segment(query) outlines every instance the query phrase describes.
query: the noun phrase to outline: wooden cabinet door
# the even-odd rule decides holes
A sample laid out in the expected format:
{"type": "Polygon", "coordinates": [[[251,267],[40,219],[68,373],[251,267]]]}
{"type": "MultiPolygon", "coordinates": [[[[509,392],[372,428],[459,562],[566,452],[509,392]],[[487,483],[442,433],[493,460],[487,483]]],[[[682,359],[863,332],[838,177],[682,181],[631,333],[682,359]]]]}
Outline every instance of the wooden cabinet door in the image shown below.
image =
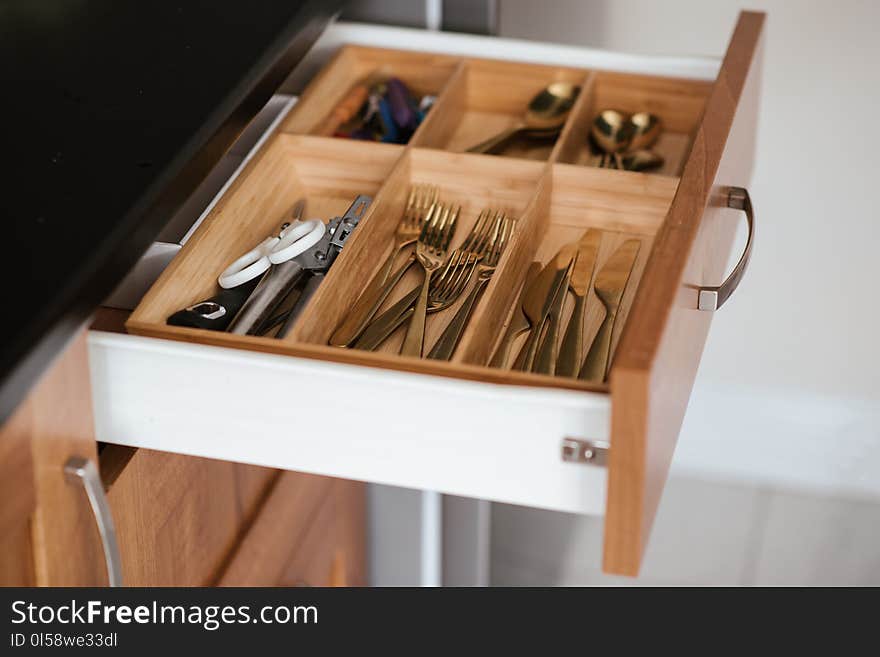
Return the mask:
{"type": "Polygon", "coordinates": [[[2,535],[0,542],[0,582],[7,584],[32,584],[52,586],[98,586],[107,584],[107,571],[95,519],[84,489],[66,480],[64,468],[69,459],[77,457],[97,462],[86,338],[83,330],[42,377],[13,415],[0,429],[0,528],[2,535]]]}

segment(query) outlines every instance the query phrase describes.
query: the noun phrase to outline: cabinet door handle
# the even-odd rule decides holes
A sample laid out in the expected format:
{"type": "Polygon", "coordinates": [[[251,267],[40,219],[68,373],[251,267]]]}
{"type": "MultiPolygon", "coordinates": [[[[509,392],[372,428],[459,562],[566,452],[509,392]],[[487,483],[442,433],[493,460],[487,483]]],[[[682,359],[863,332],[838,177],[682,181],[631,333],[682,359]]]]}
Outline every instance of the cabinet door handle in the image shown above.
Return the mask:
{"type": "Polygon", "coordinates": [[[731,187],[728,192],[727,207],[744,211],[746,216],[748,228],[748,236],[744,251],[739,261],[730,274],[720,286],[703,286],[698,288],[698,309],[704,311],[714,311],[720,308],[738,286],[746,270],[751,254],[755,230],[755,222],[754,213],[749,193],[745,188],[737,187],[731,187]]]}
{"type": "Polygon", "coordinates": [[[87,496],[96,521],[104,552],[109,586],[114,587],[122,587],[122,569],[115,528],[111,512],[98,471],[93,461],[79,457],[71,457],[64,466],[65,477],[68,482],[74,484],[81,484],[87,496]]]}

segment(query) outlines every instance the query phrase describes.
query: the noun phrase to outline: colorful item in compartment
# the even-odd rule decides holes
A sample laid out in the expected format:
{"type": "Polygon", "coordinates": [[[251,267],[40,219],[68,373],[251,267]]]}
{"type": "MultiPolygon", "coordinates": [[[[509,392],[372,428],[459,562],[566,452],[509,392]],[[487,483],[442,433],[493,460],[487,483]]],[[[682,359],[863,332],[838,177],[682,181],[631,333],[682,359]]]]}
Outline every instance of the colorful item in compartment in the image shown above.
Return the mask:
{"type": "Polygon", "coordinates": [[[398,78],[392,78],[387,81],[387,89],[386,98],[390,106],[392,116],[395,124],[404,130],[414,130],[417,124],[417,116],[411,105],[412,100],[406,87],[398,78]]]}
{"type": "Polygon", "coordinates": [[[399,133],[398,126],[394,119],[391,104],[386,97],[382,97],[379,103],[379,115],[382,127],[380,141],[390,143],[398,143],[399,139],[399,133]]]}
{"type": "Polygon", "coordinates": [[[333,135],[339,137],[402,144],[407,143],[437,98],[427,95],[420,98],[415,97],[400,79],[395,77],[368,85],[357,85],[331,114],[330,123],[334,126],[333,135]],[[352,110],[353,100],[358,99],[359,103],[356,110],[352,110]]]}

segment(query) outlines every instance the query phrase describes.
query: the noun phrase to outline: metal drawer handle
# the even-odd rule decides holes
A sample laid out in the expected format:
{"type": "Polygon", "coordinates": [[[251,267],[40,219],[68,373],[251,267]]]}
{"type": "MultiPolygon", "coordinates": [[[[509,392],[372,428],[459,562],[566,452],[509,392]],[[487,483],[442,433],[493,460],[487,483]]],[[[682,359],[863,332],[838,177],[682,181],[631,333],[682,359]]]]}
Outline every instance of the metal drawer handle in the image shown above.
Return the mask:
{"type": "Polygon", "coordinates": [[[64,466],[65,479],[72,484],[81,483],[85,491],[94,515],[102,542],[106,565],[109,587],[122,587],[122,569],[115,528],[111,512],[97,468],[91,460],[79,457],[71,457],[64,466]]]}
{"type": "Polygon", "coordinates": [[[698,309],[704,311],[714,311],[720,308],[731,295],[738,286],[744,274],[750,258],[754,239],[755,228],[754,223],[754,213],[749,193],[745,188],[737,187],[731,187],[728,192],[727,207],[744,211],[747,220],[748,230],[748,236],[744,251],[739,261],[725,281],[719,286],[703,286],[698,288],[698,309]]]}

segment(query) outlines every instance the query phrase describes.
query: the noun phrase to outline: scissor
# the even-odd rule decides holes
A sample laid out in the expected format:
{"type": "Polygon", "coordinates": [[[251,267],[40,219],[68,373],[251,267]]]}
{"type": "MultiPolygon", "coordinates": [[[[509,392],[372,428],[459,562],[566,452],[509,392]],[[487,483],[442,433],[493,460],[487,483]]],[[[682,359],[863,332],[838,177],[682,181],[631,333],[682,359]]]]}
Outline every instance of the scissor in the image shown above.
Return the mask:
{"type": "Polygon", "coordinates": [[[261,278],[270,267],[295,257],[315,246],[323,238],[326,228],[322,221],[315,219],[303,222],[302,217],[305,205],[301,198],[292,208],[291,221],[283,224],[279,233],[268,237],[253,249],[239,257],[219,276],[218,283],[223,290],[212,298],[198,302],[170,316],[166,323],[173,325],[219,330],[225,330],[257,286],[261,278]]]}
{"type": "Polygon", "coordinates": [[[372,200],[369,196],[359,195],[341,217],[336,217],[329,222],[326,231],[318,242],[295,257],[274,265],[267,270],[230,325],[228,331],[235,334],[262,335],[281,321],[285,321],[275,337],[284,337],[290,330],[304,307],[322,281],[324,276],[332,265],[353,230],[364,215],[372,200]],[[306,281],[294,306],[280,319],[276,313],[288,296],[305,277],[306,281]]]}

